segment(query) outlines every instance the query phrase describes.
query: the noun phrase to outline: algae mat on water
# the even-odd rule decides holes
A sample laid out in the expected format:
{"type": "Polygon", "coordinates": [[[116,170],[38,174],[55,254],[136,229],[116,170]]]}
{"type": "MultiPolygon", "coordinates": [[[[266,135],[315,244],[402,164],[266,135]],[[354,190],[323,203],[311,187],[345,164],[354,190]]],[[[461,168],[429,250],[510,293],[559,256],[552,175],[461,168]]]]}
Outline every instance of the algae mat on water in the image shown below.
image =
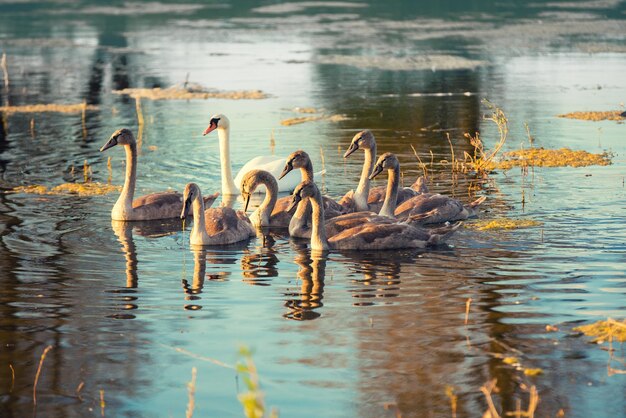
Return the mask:
{"type": "Polygon", "coordinates": [[[575,151],[567,148],[555,149],[532,148],[520,150],[512,151],[503,154],[503,160],[497,163],[495,167],[506,170],[518,166],[551,167],[563,167],[567,166],[574,167],[582,167],[594,165],[598,165],[605,166],[611,164],[611,154],[605,152],[601,154],[593,154],[586,151],[579,150],[575,151]]]}

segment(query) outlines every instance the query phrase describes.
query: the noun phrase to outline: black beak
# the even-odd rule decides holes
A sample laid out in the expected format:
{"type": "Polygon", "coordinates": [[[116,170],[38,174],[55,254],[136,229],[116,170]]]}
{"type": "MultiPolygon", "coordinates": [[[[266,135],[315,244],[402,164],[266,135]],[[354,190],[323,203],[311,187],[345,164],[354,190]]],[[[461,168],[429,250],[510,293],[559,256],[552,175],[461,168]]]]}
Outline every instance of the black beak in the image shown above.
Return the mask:
{"type": "Polygon", "coordinates": [[[244,197],[245,202],[244,205],[244,213],[246,213],[248,208],[251,196],[249,193],[246,193],[244,197]]]}
{"type": "Polygon", "coordinates": [[[287,162],[281,174],[278,179],[279,180],[283,178],[286,175],[293,170],[293,166],[291,162],[287,162]]]}
{"type": "Polygon", "coordinates": [[[100,148],[100,152],[102,152],[118,144],[117,139],[117,137],[112,137],[100,148]]]}
{"type": "Polygon", "coordinates": [[[299,203],[302,199],[301,198],[298,194],[294,194],[292,197],[292,200],[290,204],[287,209],[287,212],[291,212],[299,203]]]}
{"type": "Polygon", "coordinates": [[[350,146],[346,152],[345,153],[343,157],[346,158],[359,149],[358,143],[356,142],[352,142],[350,145],[350,146]]]}
{"type": "Polygon", "coordinates": [[[184,201],[182,210],[180,215],[180,219],[184,219],[187,217],[189,210],[189,209],[191,206],[191,198],[188,198],[184,201]]]}
{"type": "Polygon", "coordinates": [[[376,164],[372,172],[369,177],[370,180],[374,179],[375,177],[383,171],[383,166],[376,164]]]}

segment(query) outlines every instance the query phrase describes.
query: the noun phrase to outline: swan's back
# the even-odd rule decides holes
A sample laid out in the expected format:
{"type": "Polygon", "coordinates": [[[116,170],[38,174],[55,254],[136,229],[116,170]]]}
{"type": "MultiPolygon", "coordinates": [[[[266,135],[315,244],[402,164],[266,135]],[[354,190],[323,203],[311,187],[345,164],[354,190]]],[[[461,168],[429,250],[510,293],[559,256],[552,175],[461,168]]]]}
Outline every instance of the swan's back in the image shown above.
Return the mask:
{"type": "Polygon", "coordinates": [[[211,241],[211,245],[222,245],[229,244],[244,240],[249,238],[255,236],[255,232],[248,218],[244,215],[228,207],[222,207],[218,208],[212,208],[205,211],[205,219],[206,229],[211,241]]]}
{"type": "MultiPolygon", "coordinates": [[[[248,172],[255,169],[267,171],[277,179],[281,174],[286,162],[285,158],[273,156],[257,156],[246,163],[237,174],[234,181],[238,188],[244,176],[248,172]]],[[[298,185],[301,180],[301,175],[298,171],[294,170],[280,180],[277,180],[278,184],[279,192],[292,190],[298,185]]],[[[256,191],[260,193],[265,191],[265,186],[259,186],[256,191]]]]}
{"type": "Polygon", "coordinates": [[[401,218],[418,215],[429,214],[419,220],[421,224],[440,223],[450,221],[463,220],[468,218],[469,213],[460,201],[443,195],[426,193],[417,196],[406,201],[397,208],[395,212],[396,217],[401,218]]]}
{"type": "Polygon", "coordinates": [[[460,223],[452,226],[431,230],[417,227],[404,223],[390,222],[392,223],[365,223],[350,229],[345,230],[329,239],[329,243],[336,249],[357,250],[391,250],[407,248],[424,248],[429,245],[437,245],[443,243],[460,225],[460,223]]]}
{"type": "Polygon", "coordinates": [[[132,202],[133,214],[132,220],[151,220],[173,218],[179,217],[182,207],[182,194],[172,191],[170,192],[162,192],[145,195],[137,198],[132,202]]]}

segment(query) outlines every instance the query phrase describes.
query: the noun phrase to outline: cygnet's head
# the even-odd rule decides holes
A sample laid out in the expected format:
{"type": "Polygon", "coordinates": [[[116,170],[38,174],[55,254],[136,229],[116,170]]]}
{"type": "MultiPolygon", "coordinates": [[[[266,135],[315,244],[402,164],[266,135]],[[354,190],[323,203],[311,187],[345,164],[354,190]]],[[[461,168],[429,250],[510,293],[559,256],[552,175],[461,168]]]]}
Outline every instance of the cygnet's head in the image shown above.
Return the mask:
{"type": "Polygon", "coordinates": [[[374,137],[372,133],[368,130],[363,130],[354,136],[348,149],[344,154],[344,158],[346,158],[357,150],[360,149],[372,149],[376,147],[376,142],[374,137]]]}
{"type": "Polygon", "coordinates": [[[102,152],[117,145],[132,145],[136,144],[134,136],[130,130],[126,128],[122,128],[114,132],[106,143],[101,147],[100,152],[102,152]]]}
{"type": "Polygon", "coordinates": [[[393,153],[388,152],[381,155],[378,159],[369,178],[371,180],[384,170],[395,169],[399,167],[399,162],[397,158],[393,153]]]}

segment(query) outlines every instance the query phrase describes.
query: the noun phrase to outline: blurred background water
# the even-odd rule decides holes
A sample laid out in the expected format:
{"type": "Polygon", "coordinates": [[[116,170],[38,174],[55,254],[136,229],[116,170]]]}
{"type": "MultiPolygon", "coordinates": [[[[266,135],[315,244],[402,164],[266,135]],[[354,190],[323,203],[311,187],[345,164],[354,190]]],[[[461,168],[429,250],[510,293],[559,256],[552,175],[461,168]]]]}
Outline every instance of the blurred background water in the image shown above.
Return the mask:
{"type": "Polygon", "coordinates": [[[254,155],[286,155],[299,147],[309,152],[317,169],[325,164],[324,190],[338,197],[357,184],[363,154],[341,158],[354,133],[367,127],[377,135],[379,153],[391,151],[399,155],[405,181],[421,173],[410,145],[427,161],[451,160],[448,132],[458,155],[472,149],[463,133],[479,132],[489,148],[499,137],[480,100],[487,98],[505,111],[511,127],[506,149],[529,147],[525,122],[537,146],[613,152],[613,164],[605,167],[538,168],[526,177],[517,169],[493,174],[488,182],[468,192],[471,179],[452,176],[448,168],[434,166],[432,189],[468,202],[480,195],[488,196],[480,217],[524,217],[542,222],[541,227],[491,232],[462,229],[444,246],[432,250],[362,253],[332,253],[326,258],[311,257],[305,242],[291,240],[279,230],[236,246],[191,251],[179,221],[130,224],[111,222],[109,212],[118,195],[85,197],[0,193],[0,416],[23,417],[33,413],[32,386],[43,349],[50,344],[37,388],[38,416],[98,416],[103,390],[106,416],[150,417],[183,415],[188,401],[187,388],[193,366],[197,368],[196,416],[243,416],[237,396],[244,388],[234,369],[239,345],[252,347],[267,405],[277,407],[281,416],[450,417],[449,386],[458,397],[457,416],[481,416],[487,405],[479,388],[492,378],[498,378],[497,408],[509,411],[529,398],[522,385],[536,385],[540,394],[539,416],[608,417],[625,416],[625,375],[607,376],[607,352],[571,330],[577,324],[626,315],[626,263],[624,124],[557,119],[556,114],[586,110],[623,110],[626,87],[626,4],[618,0],[578,1],[448,1],[417,4],[413,1],[289,2],[124,2],[7,0],[0,3],[0,49],[6,53],[11,86],[2,90],[2,105],[87,102],[98,109],[86,112],[85,127],[80,114],[3,114],[0,135],[0,187],[4,192],[21,185],[80,182],[85,159],[92,168],[94,181],[107,182],[107,156],[112,156],[112,184],[122,184],[124,152],[115,148],[102,155],[98,151],[114,130],[126,126],[137,132],[136,100],[111,92],[128,87],[166,87],[186,81],[221,90],[261,90],[271,96],[263,100],[142,101],[145,124],[138,173],[138,194],[182,187],[193,180],[207,193],[220,190],[219,157],[216,136],[200,136],[214,112],[230,116],[233,171],[254,155]],[[279,121],[295,116],[294,107],[312,107],[347,118],[283,127],[279,121]],[[531,377],[501,359],[515,355],[525,368],[543,368],[543,375],[531,377]],[[472,298],[468,325],[464,325],[465,301],[472,298]]]}

